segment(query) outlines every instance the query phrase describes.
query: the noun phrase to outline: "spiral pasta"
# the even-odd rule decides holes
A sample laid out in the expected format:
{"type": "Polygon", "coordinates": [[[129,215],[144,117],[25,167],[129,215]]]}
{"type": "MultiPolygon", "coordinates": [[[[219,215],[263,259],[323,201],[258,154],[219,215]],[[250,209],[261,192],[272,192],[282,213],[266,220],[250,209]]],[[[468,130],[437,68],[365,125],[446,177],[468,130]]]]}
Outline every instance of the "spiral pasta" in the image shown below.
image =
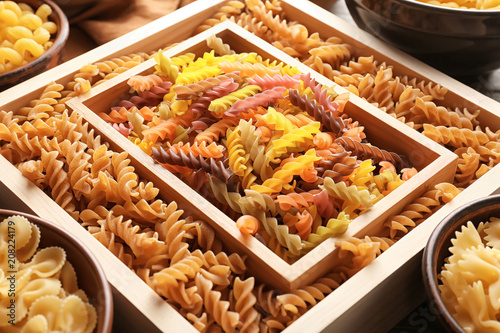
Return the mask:
{"type": "MultiPolygon", "coordinates": [[[[345,232],[351,220],[368,209],[403,182],[394,167],[394,174],[387,172],[374,177],[372,164],[388,160],[401,170],[403,166],[400,156],[372,146],[351,148],[350,143],[367,138],[361,126],[346,116],[344,106],[347,101],[347,94],[338,95],[305,74],[270,74],[266,71],[258,72],[255,68],[278,68],[275,62],[265,60],[255,54],[235,54],[216,56],[213,51],[206,54],[179,67],[175,66],[175,75],[166,74],[173,68],[173,61],[163,54],[157,56],[156,70],[164,81],[175,81],[155,111],[148,106],[148,116],[136,116],[136,122],[126,113],[133,126],[128,138],[137,143],[159,163],[192,186],[224,211],[231,208],[236,220],[239,214],[256,216],[260,225],[253,226],[252,231],[257,237],[259,232],[276,239],[275,249],[280,252],[287,251],[284,257],[296,258],[325,239],[345,232]],[[288,213],[284,208],[284,195],[303,192],[308,195],[308,202],[297,207],[298,201],[289,203],[295,207],[288,213]],[[184,102],[182,112],[178,112],[173,105],[184,102]],[[173,112],[161,113],[167,104],[171,106],[173,112]],[[213,68],[219,68],[214,74],[198,75],[209,72],[213,68]],[[323,199],[314,196],[323,189],[323,199]],[[270,199],[279,196],[278,206],[270,199]],[[236,61],[237,65],[229,66],[230,60],[236,61]],[[270,210],[271,216],[262,215],[270,210]],[[189,83],[182,80],[189,77],[189,83]]],[[[107,199],[120,203],[118,179],[111,182],[101,174],[102,187],[111,185],[113,190],[106,193],[107,199]]],[[[124,120],[123,107],[99,114],[104,120],[118,122],[124,120]]],[[[163,83],[158,82],[148,87],[152,90],[163,83]]],[[[145,93],[149,90],[136,89],[136,94],[145,93]]],[[[119,104],[127,105],[125,99],[119,104]]],[[[130,188],[136,184],[133,179],[130,188]]]]}
{"type": "Polygon", "coordinates": [[[385,225],[390,229],[390,238],[395,238],[398,233],[406,234],[410,229],[415,227],[429,216],[437,209],[460,193],[462,189],[458,188],[451,184],[437,184],[435,188],[428,191],[405,207],[401,213],[393,216],[386,220],[385,225]]]}

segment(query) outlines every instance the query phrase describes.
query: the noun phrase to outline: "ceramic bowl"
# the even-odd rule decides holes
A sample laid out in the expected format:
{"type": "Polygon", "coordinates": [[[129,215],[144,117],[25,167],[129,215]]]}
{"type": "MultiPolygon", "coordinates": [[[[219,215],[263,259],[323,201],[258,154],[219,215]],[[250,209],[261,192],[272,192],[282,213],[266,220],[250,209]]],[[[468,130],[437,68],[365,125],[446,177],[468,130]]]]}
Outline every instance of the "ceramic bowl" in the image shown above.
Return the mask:
{"type": "Polygon", "coordinates": [[[39,57],[31,62],[10,71],[2,73],[0,73],[0,91],[4,90],[24,81],[60,64],[62,60],[63,51],[69,35],[69,24],[66,16],[59,6],[50,0],[24,0],[20,1],[15,1],[29,4],[33,9],[37,8],[43,4],[49,5],[52,9],[52,13],[49,17],[52,21],[56,23],[58,27],[58,31],[53,42],[53,45],[39,57]]]}
{"type": "Polygon", "coordinates": [[[0,222],[8,217],[16,215],[21,215],[39,227],[41,236],[40,240],[39,249],[51,246],[58,246],[65,250],[67,260],[71,263],[75,270],[77,278],[78,287],[85,291],[90,303],[96,308],[98,319],[94,333],[108,333],[112,332],[113,317],[113,301],[111,288],[106,278],[105,274],[98,261],[92,253],[81,241],[59,226],[51,222],[33,215],[13,210],[0,209],[0,222]]]}
{"type": "Polygon", "coordinates": [[[422,271],[424,280],[424,284],[428,299],[434,311],[439,317],[444,327],[448,328],[450,332],[465,332],[453,317],[448,311],[441,297],[439,286],[438,275],[445,262],[445,258],[450,256],[451,239],[455,237],[455,233],[470,221],[477,226],[481,222],[487,221],[492,217],[500,217],[500,195],[493,195],[478,199],[460,207],[449,214],[446,218],[441,221],[432,233],[423,252],[422,263],[422,271]]]}
{"type": "Polygon", "coordinates": [[[500,10],[479,10],[450,8],[442,6],[429,4],[414,0],[346,0],[346,4],[353,19],[359,27],[407,53],[452,76],[459,77],[473,76],[489,72],[500,67],[500,10]]]}

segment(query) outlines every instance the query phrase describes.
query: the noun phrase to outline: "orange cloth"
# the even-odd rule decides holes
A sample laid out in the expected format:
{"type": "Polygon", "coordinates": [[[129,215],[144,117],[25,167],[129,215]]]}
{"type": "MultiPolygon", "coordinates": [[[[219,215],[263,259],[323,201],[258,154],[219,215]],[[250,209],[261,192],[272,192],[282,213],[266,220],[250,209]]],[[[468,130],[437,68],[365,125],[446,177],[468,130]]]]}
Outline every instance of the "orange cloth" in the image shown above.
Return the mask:
{"type": "Polygon", "coordinates": [[[103,44],[144,25],[156,19],[168,14],[185,5],[194,0],[69,0],[58,0],[59,4],[67,14],[72,24],[76,24],[83,30],[98,44],[103,44]]]}

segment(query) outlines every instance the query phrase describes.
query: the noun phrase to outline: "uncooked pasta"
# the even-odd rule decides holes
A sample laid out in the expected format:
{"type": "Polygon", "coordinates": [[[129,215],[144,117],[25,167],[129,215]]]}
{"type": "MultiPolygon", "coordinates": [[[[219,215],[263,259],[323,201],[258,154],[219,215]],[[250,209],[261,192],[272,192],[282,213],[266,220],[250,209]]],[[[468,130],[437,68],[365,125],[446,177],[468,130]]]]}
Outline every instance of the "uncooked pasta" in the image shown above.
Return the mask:
{"type": "Polygon", "coordinates": [[[497,317],[500,312],[499,296],[496,286],[499,282],[500,262],[499,258],[500,240],[500,218],[492,217],[485,221],[475,224],[469,221],[459,229],[451,240],[452,244],[449,249],[451,256],[447,257],[438,277],[442,284],[438,285],[445,306],[465,332],[489,332],[500,329],[500,324],[497,317]]]}
{"type": "Polygon", "coordinates": [[[22,66],[38,58],[48,50],[52,46],[55,35],[58,30],[57,24],[48,17],[52,14],[52,8],[47,4],[43,4],[37,8],[32,8],[28,3],[9,1],[0,1],[0,16],[2,23],[0,27],[0,73],[6,72],[22,66]]]}
{"type": "Polygon", "coordinates": [[[128,81],[132,93],[119,103],[121,105],[165,82],[170,82],[170,90],[161,101],[153,101],[141,109],[111,106],[109,113],[99,112],[100,116],[170,171],[182,179],[218,207],[226,206],[232,210],[240,231],[264,238],[275,238],[282,247],[280,253],[288,252],[287,258],[298,258],[327,238],[341,234],[347,230],[349,223],[403,183],[402,171],[410,167],[399,154],[387,151],[369,143],[361,124],[351,119],[345,106],[348,97],[318,83],[308,75],[279,63],[268,61],[255,54],[238,54],[230,51],[218,56],[212,50],[197,58],[187,54],[181,55],[185,60],[179,67],[172,64],[180,63],[177,57],[167,58],[160,49],[153,73],[132,76],[128,81]],[[168,115],[160,117],[161,109],[170,109],[168,115]],[[260,222],[255,225],[247,226],[256,219],[260,222]]]}
{"type": "MultiPolygon", "coordinates": [[[[285,260],[291,262],[297,258],[288,249],[310,248],[349,227],[351,215],[360,209],[349,205],[349,214],[327,190],[305,180],[331,179],[334,185],[360,170],[358,158],[340,144],[367,155],[369,150],[338,141],[334,134],[335,128],[357,141],[369,140],[359,126],[334,118],[344,114],[345,96],[334,94],[287,67],[270,68],[274,73],[244,79],[236,74],[222,78],[215,84],[213,77],[198,85],[173,86],[173,82],[179,74],[174,68],[185,68],[196,59],[193,53],[169,59],[155,49],[129,54],[114,53],[112,57],[84,66],[74,74],[56,82],[48,82],[45,90],[19,108],[0,110],[0,154],[61,205],[104,246],[176,309],[199,331],[252,331],[257,327],[261,332],[282,331],[387,249],[500,162],[499,132],[479,120],[480,110],[448,100],[446,87],[392,70],[392,64],[369,53],[369,48],[359,49],[338,37],[307,30],[301,22],[287,20],[286,8],[278,1],[245,0],[228,2],[196,31],[202,31],[225,20],[232,20],[319,73],[408,125],[408,130],[425,131],[430,137],[460,156],[454,183],[443,183],[432,187],[386,220],[382,234],[344,239],[336,244],[343,262],[312,283],[278,295],[275,289],[253,278],[254,272],[246,268],[246,256],[227,252],[223,243],[209,224],[185,213],[181,204],[163,199],[158,188],[135,170],[127,153],[115,151],[77,112],[68,111],[64,102],[121,74],[151,58],[157,59],[156,70],[169,79],[125,99],[121,96],[104,121],[116,124],[112,128],[127,136],[147,154],[153,155],[153,148],[161,144],[166,158],[175,159],[177,164],[163,164],[173,172],[187,175],[182,178],[200,193],[215,196],[214,205],[233,218],[257,212],[265,223],[254,236],[285,260]],[[314,170],[284,169],[289,174],[296,171],[295,183],[282,184],[283,192],[270,195],[250,188],[271,177],[283,167],[270,164],[272,159],[280,159],[292,165],[306,144],[314,147],[315,155],[321,157],[314,170]],[[210,114],[193,120],[192,115],[205,113],[211,101],[234,91],[243,84],[259,85],[262,89],[244,102],[237,101],[219,117],[210,114]],[[241,176],[228,173],[228,165],[218,153],[226,149],[225,134],[232,130],[233,148],[241,176]],[[308,99],[313,115],[299,111],[283,97],[295,88],[304,102],[308,99]],[[332,113],[331,130],[313,133],[315,111],[318,115],[332,113]],[[295,147],[268,144],[276,139],[276,126],[293,138],[295,147]],[[275,218],[261,213],[263,207],[300,213],[275,218]],[[306,234],[312,216],[322,216],[328,223],[318,226],[318,219],[312,219],[313,232],[306,234]],[[318,52],[323,45],[334,52],[330,58],[318,52]],[[170,100],[163,101],[165,95],[176,96],[174,109],[170,100]],[[153,119],[147,119],[150,106],[155,106],[153,119]],[[134,130],[142,129],[143,140],[135,134],[134,130]],[[448,133],[437,126],[454,127],[448,133]],[[157,140],[144,143],[144,136],[157,140]],[[280,118],[270,110],[269,105],[280,114],[280,118]],[[199,169],[186,168],[197,163],[199,169]],[[63,187],[72,197],[64,195],[63,187]],[[142,116],[143,126],[137,126],[142,116]]],[[[380,194],[399,184],[386,160],[375,165],[373,161],[349,182],[361,182],[374,166],[381,177],[374,178],[372,185],[380,194]]],[[[413,168],[397,168],[397,176],[404,181],[415,175],[413,168]]],[[[257,61],[256,55],[250,55],[249,60],[257,61]]],[[[220,49],[228,56],[227,48],[220,49]]]]}

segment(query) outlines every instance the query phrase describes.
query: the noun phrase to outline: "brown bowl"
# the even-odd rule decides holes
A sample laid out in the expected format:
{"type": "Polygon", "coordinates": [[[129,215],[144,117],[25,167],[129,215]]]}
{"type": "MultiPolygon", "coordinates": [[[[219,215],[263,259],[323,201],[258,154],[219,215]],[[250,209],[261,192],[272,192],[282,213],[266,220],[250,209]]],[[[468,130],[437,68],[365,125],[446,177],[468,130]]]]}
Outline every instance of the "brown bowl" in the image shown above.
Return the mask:
{"type": "Polygon", "coordinates": [[[423,252],[422,265],[422,270],[425,289],[429,300],[433,308],[436,309],[443,326],[447,328],[451,332],[465,332],[449,312],[446,307],[441,297],[441,293],[437,286],[441,283],[438,279],[438,274],[441,270],[445,262],[445,258],[449,257],[451,254],[449,250],[452,244],[450,239],[455,238],[455,233],[470,221],[476,226],[481,222],[488,221],[490,217],[500,217],[500,195],[492,195],[471,202],[453,211],[443,220],[438,225],[432,233],[423,252]]]}
{"type": "Polygon", "coordinates": [[[57,24],[58,30],[54,40],[53,45],[38,58],[27,64],[7,72],[0,73],[0,91],[4,90],[24,81],[60,64],[62,59],[63,50],[69,35],[69,24],[66,16],[59,6],[50,0],[23,0],[21,1],[15,1],[26,3],[35,9],[44,4],[49,5],[53,11],[49,18],[57,24]]]}
{"type": "Polygon", "coordinates": [[[39,227],[41,236],[39,248],[43,248],[51,246],[57,246],[64,249],[68,260],[74,268],[78,279],[78,285],[87,295],[91,304],[96,308],[97,316],[97,324],[94,333],[109,333],[112,331],[113,317],[113,301],[111,288],[106,278],[105,274],[98,261],[88,248],[78,239],[62,228],[51,222],[30,214],[12,210],[0,209],[0,221],[8,217],[15,215],[19,215],[24,217],[39,227]]]}

